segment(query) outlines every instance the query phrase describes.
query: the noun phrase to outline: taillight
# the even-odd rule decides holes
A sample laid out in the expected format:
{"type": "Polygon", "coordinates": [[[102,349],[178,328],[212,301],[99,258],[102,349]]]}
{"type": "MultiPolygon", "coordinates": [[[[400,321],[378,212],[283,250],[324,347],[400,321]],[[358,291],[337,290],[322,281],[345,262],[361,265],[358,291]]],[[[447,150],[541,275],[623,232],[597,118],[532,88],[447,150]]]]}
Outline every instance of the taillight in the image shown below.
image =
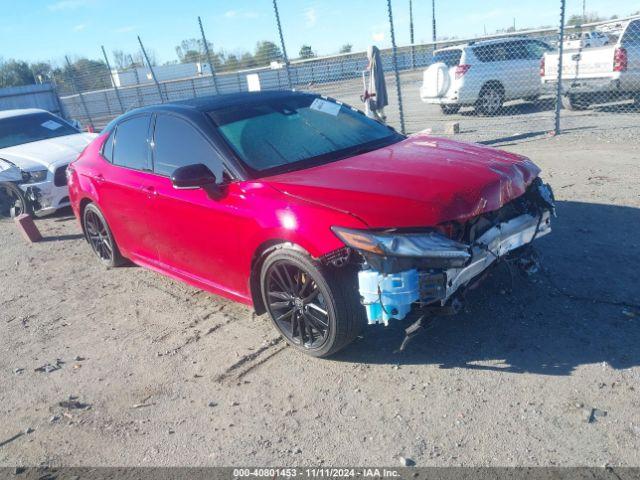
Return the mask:
{"type": "Polygon", "coordinates": [[[614,58],[613,71],[618,72],[626,71],[628,66],[628,58],[626,49],[621,47],[616,47],[614,54],[614,58]]]}
{"type": "Polygon", "coordinates": [[[461,64],[456,67],[455,74],[455,78],[457,79],[462,78],[471,67],[471,65],[465,64],[461,64]]]}
{"type": "Polygon", "coordinates": [[[539,72],[540,76],[543,77],[545,76],[545,57],[543,56],[540,61],[539,72]]]}

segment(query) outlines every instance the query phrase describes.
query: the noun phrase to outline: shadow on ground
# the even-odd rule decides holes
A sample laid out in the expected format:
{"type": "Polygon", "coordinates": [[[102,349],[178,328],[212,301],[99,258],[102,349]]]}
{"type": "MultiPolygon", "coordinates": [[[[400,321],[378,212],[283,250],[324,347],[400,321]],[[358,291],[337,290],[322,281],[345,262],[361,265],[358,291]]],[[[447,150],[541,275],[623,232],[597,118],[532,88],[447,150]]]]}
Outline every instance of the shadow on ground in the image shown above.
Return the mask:
{"type": "Polygon", "coordinates": [[[640,365],[640,288],[640,274],[638,270],[638,253],[640,233],[640,209],[607,205],[572,202],[558,202],[558,215],[551,235],[539,240],[538,246],[545,271],[531,277],[515,276],[512,294],[510,276],[498,268],[478,290],[468,295],[465,310],[457,316],[439,318],[409,344],[404,352],[396,352],[403,339],[406,323],[396,322],[388,327],[374,326],[366,328],[364,337],[332,358],[338,361],[406,365],[432,363],[445,368],[458,368],[553,375],[568,375],[581,365],[605,362],[617,370],[640,365]]]}

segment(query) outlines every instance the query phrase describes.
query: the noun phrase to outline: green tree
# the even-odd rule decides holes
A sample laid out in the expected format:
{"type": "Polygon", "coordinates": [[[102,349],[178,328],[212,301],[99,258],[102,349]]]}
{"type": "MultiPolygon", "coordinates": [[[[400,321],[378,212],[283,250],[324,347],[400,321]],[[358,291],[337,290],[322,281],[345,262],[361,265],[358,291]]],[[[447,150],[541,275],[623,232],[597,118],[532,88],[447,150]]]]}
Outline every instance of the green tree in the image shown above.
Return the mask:
{"type": "Polygon", "coordinates": [[[303,45],[300,49],[299,54],[299,58],[304,59],[312,58],[316,56],[312,49],[312,47],[308,45],[303,45]]]}
{"type": "Polygon", "coordinates": [[[7,87],[27,85],[34,84],[35,82],[34,76],[28,64],[23,61],[11,59],[5,62],[0,58],[0,87],[7,87]]]}
{"type": "Polygon", "coordinates": [[[46,82],[51,78],[52,72],[52,68],[50,63],[46,62],[35,62],[30,65],[30,69],[32,72],[38,83],[46,82]]]}
{"type": "Polygon", "coordinates": [[[343,54],[344,53],[350,53],[352,50],[353,45],[348,43],[343,45],[340,48],[339,53],[343,54]]]}
{"type": "Polygon", "coordinates": [[[283,59],[282,53],[279,47],[274,43],[270,41],[261,41],[256,44],[256,47],[254,57],[255,60],[258,65],[267,65],[274,61],[279,61],[283,59]]]}
{"type": "Polygon", "coordinates": [[[238,70],[240,67],[240,62],[238,58],[235,54],[230,54],[225,57],[224,62],[223,68],[224,70],[229,71],[238,70]]]}
{"type": "Polygon", "coordinates": [[[567,21],[567,26],[576,26],[584,24],[596,22],[604,20],[604,19],[594,12],[591,12],[584,15],[571,15],[567,21]]]}
{"type": "Polygon", "coordinates": [[[72,93],[77,89],[82,92],[96,90],[106,89],[112,87],[110,74],[104,62],[85,58],[78,58],[69,65],[66,64],[62,67],[53,68],[52,75],[61,93],[65,94],[72,93]]]}
{"type": "Polygon", "coordinates": [[[244,52],[241,56],[240,61],[240,67],[243,68],[251,68],[255,67],[259,64],[258,63],[252,54],[248,52],[244,52]]]}

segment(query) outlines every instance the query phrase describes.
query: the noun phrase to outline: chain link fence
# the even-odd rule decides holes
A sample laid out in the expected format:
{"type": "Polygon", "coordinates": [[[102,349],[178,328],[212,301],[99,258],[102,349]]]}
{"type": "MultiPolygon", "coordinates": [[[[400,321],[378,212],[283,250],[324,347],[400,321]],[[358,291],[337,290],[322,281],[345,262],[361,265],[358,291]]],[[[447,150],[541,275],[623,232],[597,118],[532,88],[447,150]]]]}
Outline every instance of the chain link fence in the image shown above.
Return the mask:
{"type": "MultiPolygon", "coordinates": [[[[376,2],[376,11],[370,9],[367,14],[386,24],[393,45],[380,50],[389,99],[385,112],[388,124],[407,133],[430,130],[435,134],[451,134],[458,131],[471,140],[482,141],[523,137],[555,131],[558,126],[564,130],[594,128],[640,128],[640,16],[568,27],[506,32],[472,38],[395,46],[395,28],[392,11],[400,2],[376,2]],[[558,66],[562,70],[560,90],[558,86],[558,66]]],[[[351,52],[345,37],[345,53],[320,57],[306,44],[292,54],[286,41],[287,25],[306,14],[300,7],[284,2],[280,6],[273,0],[274,41],[259,41],[254,54],[228,54],[214,52],[201,18],[194,22],[194,39],[183,41],[176,49],[179,62],[159,66],[139,36],[139,52],[132,56],[116,52],[109,57],[103,47],[95,47],[102,55],[101,60],[67,62],[67,68],[55,79],[67,115],[98,129],[120,114],[137,107],[212,95],[248,91],[292,88],[320,93],[362,109],[363,81],[369,62],[366,51],[351,52]]],[[[246,35],[254,30],[251,18],[243,22],[246,35]]]]}

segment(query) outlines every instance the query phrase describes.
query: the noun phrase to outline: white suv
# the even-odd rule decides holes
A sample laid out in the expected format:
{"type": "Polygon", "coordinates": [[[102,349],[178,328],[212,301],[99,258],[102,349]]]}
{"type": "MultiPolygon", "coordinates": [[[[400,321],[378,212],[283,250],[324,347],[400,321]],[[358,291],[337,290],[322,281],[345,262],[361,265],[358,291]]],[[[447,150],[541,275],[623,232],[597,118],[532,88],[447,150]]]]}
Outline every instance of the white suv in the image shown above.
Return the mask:
{"type": "Polygon", "coordinates": [[[499,113],[505,101],[519,99],[536,100],[541,92],[539,73],[540,61],[544,53],[551,50],[551,46],[539,40],[520,37],[467,43],[434,51],[433,57],[434,63],[424,71],[420,95],[422,101],[431,104],[440,104],[443,113],[448,114],[456,113],[462,106],[475,106],[477,112],[486,115],[495,115],[499,113]]]}

